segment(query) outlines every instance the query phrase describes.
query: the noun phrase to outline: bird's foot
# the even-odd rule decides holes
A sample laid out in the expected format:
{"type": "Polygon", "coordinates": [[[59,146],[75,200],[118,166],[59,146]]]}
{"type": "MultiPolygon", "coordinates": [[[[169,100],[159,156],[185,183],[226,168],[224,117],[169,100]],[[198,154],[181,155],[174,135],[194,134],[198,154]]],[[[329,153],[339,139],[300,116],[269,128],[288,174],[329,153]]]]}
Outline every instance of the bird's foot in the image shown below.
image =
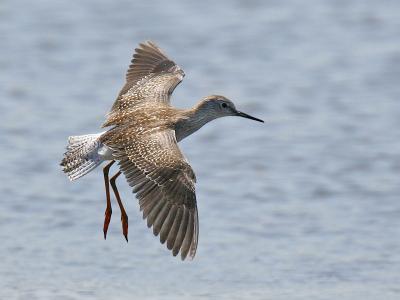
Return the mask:
{"type": "Polygon", "coordinates": [[[104,239],[106,239],[108,229],[111,218],[112,212],[111,206],[110,208],[106,208],[105,215],[103,230],[104,234],[104,239]]]}
{"type": "Polygon", "coordinates": [[[123,234],[127,242],[128,242],[128,217],[126,213],[122,213],[121,215],[121,219],[122,227],[123,234]]]}

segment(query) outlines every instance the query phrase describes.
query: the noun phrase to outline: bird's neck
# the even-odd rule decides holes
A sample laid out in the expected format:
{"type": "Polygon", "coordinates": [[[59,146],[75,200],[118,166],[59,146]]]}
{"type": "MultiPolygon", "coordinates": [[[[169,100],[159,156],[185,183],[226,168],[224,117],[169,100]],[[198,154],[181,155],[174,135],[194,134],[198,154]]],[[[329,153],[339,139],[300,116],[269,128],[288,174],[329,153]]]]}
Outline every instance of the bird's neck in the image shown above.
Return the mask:
{"type": "Polygon", "coordinates": [[[201,103],[190,109],[182,111],[182,117],[177,123],[175,129],[177,140],[178,142],[188,136],[195,132],[203,126],[209,122],[219,117],[213,111],[209,109],[201,103]]]}

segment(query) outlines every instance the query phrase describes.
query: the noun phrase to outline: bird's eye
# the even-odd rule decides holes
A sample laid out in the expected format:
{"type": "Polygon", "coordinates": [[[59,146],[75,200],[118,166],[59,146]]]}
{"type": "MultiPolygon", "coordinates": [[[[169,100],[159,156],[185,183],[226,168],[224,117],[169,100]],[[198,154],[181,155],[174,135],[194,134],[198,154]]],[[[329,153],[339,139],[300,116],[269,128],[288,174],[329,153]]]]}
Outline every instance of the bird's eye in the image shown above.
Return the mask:
{"type": "Polygon", "coordinates": [[[221,104],[222,108],[227,108],[227,104],[225,103],[223,103],[221,104]]]}

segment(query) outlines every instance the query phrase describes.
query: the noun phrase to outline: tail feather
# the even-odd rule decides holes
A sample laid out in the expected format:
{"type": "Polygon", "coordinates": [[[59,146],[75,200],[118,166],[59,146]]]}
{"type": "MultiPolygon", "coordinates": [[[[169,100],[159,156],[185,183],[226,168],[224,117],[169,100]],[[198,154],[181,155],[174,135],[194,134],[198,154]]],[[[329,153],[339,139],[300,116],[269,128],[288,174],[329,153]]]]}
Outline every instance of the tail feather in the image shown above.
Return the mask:
{"type": "Polygon", "coordinates": [[[69,137],[68,142],[67,150],[64,154],[64,158],[62,160],[60,165],[63,167],[63,170],[67,175],[71,181],[79,178],[83,176],[88,173],[99,165],[103,160],[98,153],[99,148],[103,145],[99,142],[99,138],[103,133],[98,134],[92,134],[77,136],[73,136],[69,137]]]}

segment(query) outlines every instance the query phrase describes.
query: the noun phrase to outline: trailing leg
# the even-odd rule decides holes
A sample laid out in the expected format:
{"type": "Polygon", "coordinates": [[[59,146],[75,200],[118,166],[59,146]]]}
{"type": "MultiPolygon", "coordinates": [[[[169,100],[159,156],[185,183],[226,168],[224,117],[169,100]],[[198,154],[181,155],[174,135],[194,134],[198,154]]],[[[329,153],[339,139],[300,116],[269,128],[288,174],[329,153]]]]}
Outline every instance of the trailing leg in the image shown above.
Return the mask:
{"type": "Polygon", "coordinates": [[[106,200],[107,204],[105,212],[105,216],[103,229],[104,235],[104,239],[106,239],[109,224],[111,219],[112,211],[110,196],[109,185],[109,170],[111,166],[116,162],[113,160],[103,168],[104,179],[106,194],[106,200]]]}
{"type": "Polygon", "coordinates": [[[119,192],[116,185],[116,182],[115,182],[117,178],[121,173],[121,171],[118,171],[110,180],[111,187],[112,187],[117,201],[120,208],[121,214],[121,218],[123,234],[127,242],[128,242],[128,217],[125,210],[120,197],[119,192]]]}

